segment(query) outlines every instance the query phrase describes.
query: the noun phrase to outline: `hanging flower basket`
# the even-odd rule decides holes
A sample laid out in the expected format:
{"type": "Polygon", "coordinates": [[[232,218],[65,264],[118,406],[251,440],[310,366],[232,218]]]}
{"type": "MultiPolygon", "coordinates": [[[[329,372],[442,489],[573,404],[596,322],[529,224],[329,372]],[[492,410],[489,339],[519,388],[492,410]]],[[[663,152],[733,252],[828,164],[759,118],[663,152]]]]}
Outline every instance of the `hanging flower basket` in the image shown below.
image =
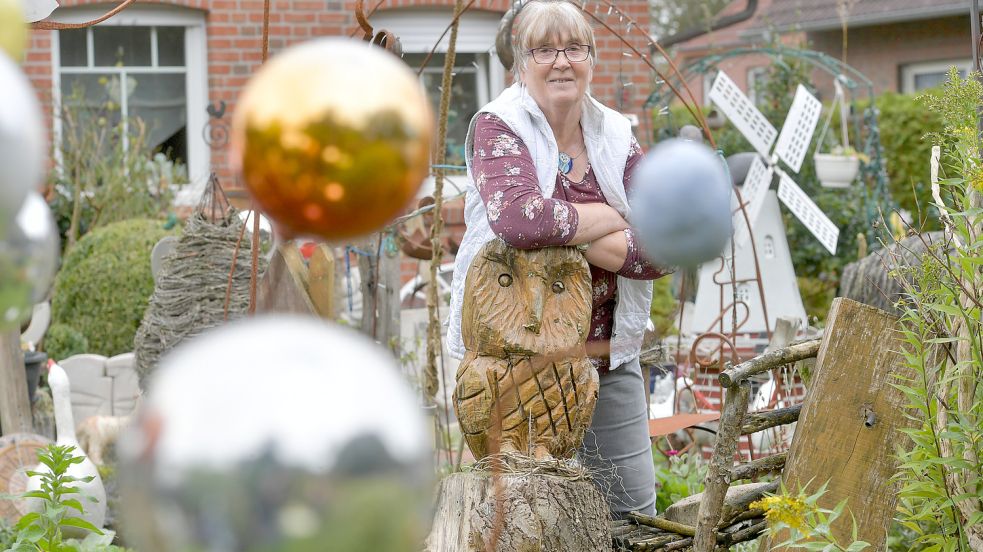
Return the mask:
{"type": "Polygon", "coordinates": [[[814,157],[816,173],[821,185],[827,188],[848,188],[857,177],[860,167],[860,158],[856,155],[843,155],[816,153],[814,157]]]}

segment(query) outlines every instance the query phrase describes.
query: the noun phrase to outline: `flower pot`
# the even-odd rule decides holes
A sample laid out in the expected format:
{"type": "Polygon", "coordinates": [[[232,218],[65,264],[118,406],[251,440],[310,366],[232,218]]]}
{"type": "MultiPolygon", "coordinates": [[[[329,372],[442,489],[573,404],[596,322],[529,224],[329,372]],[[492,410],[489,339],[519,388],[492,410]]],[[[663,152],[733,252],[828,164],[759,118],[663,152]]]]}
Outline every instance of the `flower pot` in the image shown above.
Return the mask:
{"type": "Polygon", "coordinates": [[[24,355],[24,360],[28,390],[29,401],[33,402],[39,381],[42,366],[47,362],[47,354],[42,352],[27,351],[24,355]]]}
{"type": "Polygon", "coordinates": [[[848,188],[857,176],[860,166],[860,160],[857,156],[849,155],[837,155],[816,153],[814,157],[816,172],[822,186],[829,188],[848,188]]]}

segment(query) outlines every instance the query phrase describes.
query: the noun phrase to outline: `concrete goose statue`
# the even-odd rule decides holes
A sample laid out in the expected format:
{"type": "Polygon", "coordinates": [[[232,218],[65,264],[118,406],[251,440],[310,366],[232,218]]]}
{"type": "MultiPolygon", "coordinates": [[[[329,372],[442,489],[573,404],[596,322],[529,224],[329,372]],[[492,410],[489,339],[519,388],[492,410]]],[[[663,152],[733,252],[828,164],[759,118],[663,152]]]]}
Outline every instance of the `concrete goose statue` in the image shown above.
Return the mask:
{"type": "MultiPolygon", "coordinates": [[[[65,496],[78,499],[85,509],[84,514],[79,516],[100,529],[104,526],[106,511],[106,496],[104,486],[96,466],[85,454],[77,440],[71,402],[69,378],[64,369],[56,363],[49,362],[48,384],[51,390],[54,406],[56,437],[56,444],[63,446],[75,446],[74,455],[82,455],[85,459],[80,463],[71,465],[66,474],[81,479],[93,476],[90,482],[79,481],[75,483],[83,496],[75,494],[65,496]],[[86,497],[95,498],[95,502],[86,497]]],[[[28,483],[28,490],[40,490],[40,478],[32,477],[28,483]]],[[[32,510],[39,510],[42,504],[40,500],[31,499],[32,510]]],[[[46,466],[40,464],[33,471],[48,471],[46,466]]],[[[88,532],[80,529],[79,537],[88,532]]],[[[65,531],[69,536],[73,536],[70,531],[65,531]]]]}

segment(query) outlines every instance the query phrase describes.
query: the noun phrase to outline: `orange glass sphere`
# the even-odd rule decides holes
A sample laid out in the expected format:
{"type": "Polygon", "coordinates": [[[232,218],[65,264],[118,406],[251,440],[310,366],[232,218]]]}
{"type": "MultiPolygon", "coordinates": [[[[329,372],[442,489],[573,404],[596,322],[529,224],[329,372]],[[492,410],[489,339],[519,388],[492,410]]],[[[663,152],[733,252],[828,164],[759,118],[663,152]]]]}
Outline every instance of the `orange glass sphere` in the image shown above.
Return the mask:
{"type": "Polygon", "coordinates": [[[358,41],[328,37],[293,47],[272,58],[250,81],[241,96],[233,121],[232,155],[251,194],[263,212],[269,216],[284,237],[314,236],[329,240],[350,238],[376,231],[405,209],[429,171],[429,149],[433,134],[433,118],[427,98],[415,74],[399,59],[383,49],[358,41]]]}

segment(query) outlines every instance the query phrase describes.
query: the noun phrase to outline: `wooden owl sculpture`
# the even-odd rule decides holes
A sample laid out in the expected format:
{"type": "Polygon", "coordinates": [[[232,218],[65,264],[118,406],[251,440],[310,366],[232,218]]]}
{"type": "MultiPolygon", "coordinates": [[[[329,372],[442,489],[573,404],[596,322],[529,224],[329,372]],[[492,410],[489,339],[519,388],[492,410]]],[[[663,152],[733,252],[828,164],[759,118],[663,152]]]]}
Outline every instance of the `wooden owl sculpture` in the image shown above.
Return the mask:
{"type": "Polygon", "coordinates": [[[454,405],[465,438],[476,460],[496,452],[532,453],[537,458],[568,458],[575,452],[590,424],[598,392],[598,375],[583,350],[589,329],[592,299],[590,270],[584,256],[573,247],[554,247],[535,250],[517,250],[496,239],[485,245],[474,258],[466,277],[462,324],[463,341],[467,352],[457,372],[454,405]]]}

